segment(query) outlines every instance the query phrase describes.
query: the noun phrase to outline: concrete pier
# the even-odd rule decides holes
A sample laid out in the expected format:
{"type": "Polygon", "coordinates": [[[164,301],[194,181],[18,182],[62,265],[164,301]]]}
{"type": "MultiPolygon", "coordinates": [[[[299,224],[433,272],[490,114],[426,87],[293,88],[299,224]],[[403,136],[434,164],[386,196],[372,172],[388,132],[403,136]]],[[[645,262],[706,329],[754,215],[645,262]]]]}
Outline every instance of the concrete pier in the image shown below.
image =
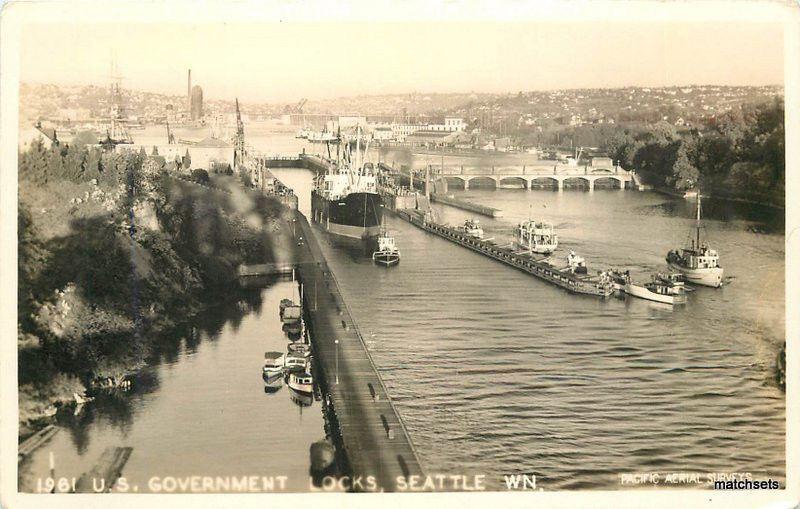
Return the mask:
{"type": "Polygon", "coordinates": [[[362,478],[363,486],[353,486],[354,491],[370,491],[368,477],[373,477],[377,491],[398,491],[398,478],[408,478],[413,475],[423,475],[418,457],[404,425],[387,392],[372,360],[362,336],[342,297],[337,283],[328,265],[305,216],[295,210],[298,242],[297,257],[298,274],[303,285],[303,302],[312,336],[312,346],[316,361],[324,373],[315,375],[322,384],[332,404],[349,470],[354,479],[362,478]]]}

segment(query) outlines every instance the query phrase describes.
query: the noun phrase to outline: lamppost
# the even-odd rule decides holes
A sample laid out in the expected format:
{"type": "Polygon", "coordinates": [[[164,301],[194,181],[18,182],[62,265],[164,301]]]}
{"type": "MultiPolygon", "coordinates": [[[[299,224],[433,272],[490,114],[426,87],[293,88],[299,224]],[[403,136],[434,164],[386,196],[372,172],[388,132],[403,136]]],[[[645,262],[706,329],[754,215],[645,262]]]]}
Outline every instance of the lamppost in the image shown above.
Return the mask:
{"type": "Polygon", "coordinates": [[[339,357],[339,349],[338,344],[339,346],[339,341],[337,338],[335,341],[336,349],[335,366],[335,384],[338,385],[339,381],[338,373],[339,357]]]}

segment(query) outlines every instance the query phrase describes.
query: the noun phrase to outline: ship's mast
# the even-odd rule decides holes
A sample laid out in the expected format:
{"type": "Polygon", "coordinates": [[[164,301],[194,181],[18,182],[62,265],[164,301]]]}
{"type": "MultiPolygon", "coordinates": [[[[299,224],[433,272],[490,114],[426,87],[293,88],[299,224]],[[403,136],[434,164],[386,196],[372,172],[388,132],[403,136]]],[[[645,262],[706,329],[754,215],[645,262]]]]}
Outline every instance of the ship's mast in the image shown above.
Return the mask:
{"type": "Polygon", "coordinates": [[[701,222],[700,224],[701,218],[701,196],[698,191],[697,198],[696,221],[696,248],[699,249],[700,247],[700,230],[701,222]]]}

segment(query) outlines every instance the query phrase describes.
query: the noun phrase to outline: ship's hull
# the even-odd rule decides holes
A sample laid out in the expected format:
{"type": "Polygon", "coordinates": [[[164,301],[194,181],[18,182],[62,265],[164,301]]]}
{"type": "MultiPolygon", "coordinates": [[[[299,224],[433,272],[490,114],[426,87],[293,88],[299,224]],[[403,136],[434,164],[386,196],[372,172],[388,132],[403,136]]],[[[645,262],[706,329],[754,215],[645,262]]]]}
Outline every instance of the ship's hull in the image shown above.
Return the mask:
{"type": "Polygon", "coordinates": [[[381,196],[375,193],[367,193],[359,192],[350,194],[339,200],[327,200],[315,191],[312,194],[312,219],[330,233],[344,237],[359,239],[375,238],[380,233],[383,210],[383,202],[381,196]]]}
{"type": "Polygon", "coordinates": [[[718,267],[713,268],[691,269],[670,261],[668,264],[671,269],[680,273],[683,275],[687,282],[694,284],[717,288],[722,285],[723,269],[718,267]]]}
{"type": "Polygon", "coordinates": [[[686,302],[686,296],[682,294],[676,295],[665,295],[653,292],[645,287],[631,284],[628,284],[623,287],[625,292],[635,297],[656,302],[673,305],[674,304],[682,304],[686,302]]]}
{"type": "Polygon", "coordinates": [[[387,267],[392,266],[398,264],[400,260],[400,256],[398,252],[374,252],[373,255],[373,261],[377,264],[382,265],[387,267]]]}
{"type": "Polygon", "coordinates": [[[529,246],[528,244],[519,241],[515,241],[516,246],[521,249],[528,250],[529,248],[531,252],[538,254],[552,254],[557,248],[557,244],[533,244],[529,246]]]}

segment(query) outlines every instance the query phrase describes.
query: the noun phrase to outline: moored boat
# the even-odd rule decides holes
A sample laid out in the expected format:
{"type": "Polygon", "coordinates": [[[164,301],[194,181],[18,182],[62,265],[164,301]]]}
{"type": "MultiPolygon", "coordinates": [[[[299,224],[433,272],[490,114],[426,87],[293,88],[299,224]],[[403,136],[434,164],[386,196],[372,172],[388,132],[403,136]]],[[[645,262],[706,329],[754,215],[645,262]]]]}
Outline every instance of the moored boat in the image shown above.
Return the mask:
{"type": "Polygon", "coordinates": [[[312,220],[329,233],[340,236],[363,240],[376,237],[380,232],[383,209],[383,201],[377,190],[377,183],[374,167],[363,161],[364,157],[357,142],[355,156],[350,155],[350,144],[346,145],[345,158],[340,160],[327,172],[317,177],[311,197],[312,220]]]}
{"type": "Polygon", "coordinates": [[[519,248],[527,250],[532,253],[543,254],[549,254],[556,250],[558,243],[558,239],[552,224],[542,221],[537,222],[529,220],[519,224],[515,229],[515,243],[519,248]]]}
{"type": "Polygon", "coordinates": [[[467,235],[479,239],[483,239],[484,232],[477,219],[467,219],[464,224],[458,229],[462,231],[467,235]]]}
{"type": "Polygon", "coordinates": [[[577,255],[574,251],[570,251],[567,257],[568,266],[568,270],[574,274],[587,274],[588,271],[585,260],[582,256],[577,255]]]}
{"type": "Polygon", "coordinates": [[[290,355],[296,356],[309,357],[311,354],[311,348],[309,344],[303,343],[289,343],[287,346],[287,350],[290,355]]]}
{"type": "Polygon", "coordinates": [[[400,252],[396,245],[394,237],[388,235],[388,233],[384,231],[379,236],[377,250],[373,252],[372,257],[374,263],[386,266],[387,267],[397,265],[400,260],[400,252]]]}
{"type": "Polygon", "coordinates": [[[287,385],[292,389],[300,393],[311,394],[313,393],[313,376],[307,372],[294,372],[289,374],[288,382],[287,385]]]}
{"type": "Polygon", "coordinates": [[[697,194],[697,200],[695,234],[689,245],[680,250],[672,250],[666,255],[666,260],[670,268],[683,274],[687,281],[694,284],[718,288],[722,285],[723,269],[719,263],[719,256],[716,250],[710,248],[708,242],[701,242],[700,234],[701,224],[701,195],[697,194]]]}
{"type": "Polygon", "coordinates": [[[301,355],[290,354],[285,357],[284,364],[284,371],[290,372],[305,372],[308,368],[309,360],[305,356],[301,355]]]}
{"type": "Polygon", "coordinates": [[[269,352],[265,352],[265,362],[262,371],[264,376],[279,375],[283,372],[285,362],[285,358],[284,354],[280,352],[271,351],[269,352]]]}

